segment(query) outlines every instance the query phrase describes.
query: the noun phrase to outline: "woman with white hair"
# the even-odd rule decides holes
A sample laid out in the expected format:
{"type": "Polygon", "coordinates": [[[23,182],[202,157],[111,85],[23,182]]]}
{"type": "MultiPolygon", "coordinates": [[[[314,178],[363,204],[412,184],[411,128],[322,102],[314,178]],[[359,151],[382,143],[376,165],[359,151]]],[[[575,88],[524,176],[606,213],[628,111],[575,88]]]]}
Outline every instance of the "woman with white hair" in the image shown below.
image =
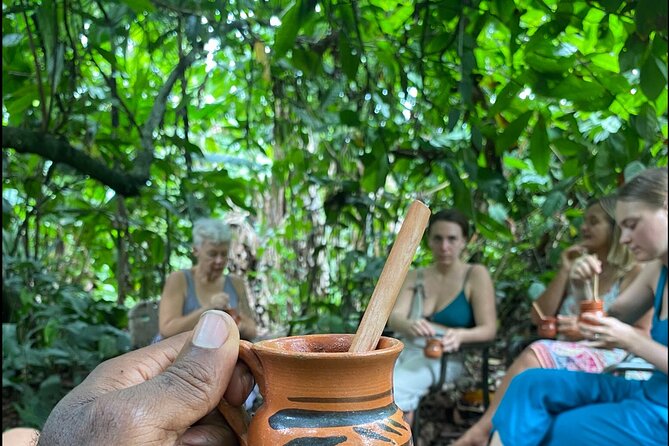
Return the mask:
{"type": "Polygon", "coordinates": [[[251,340],[256,336],[257,327],[250,307],[247,288],[243,279],[238,276],[224,273],[228,260],[232,234],[229,226],[219,219],[211,218],[204,218],[196,221],[193,227],[193,252],[196,262],[191,268],[173,272],[167,278],[160,301],[159,312],[159,333],[157,340],[172,336],[193,329],[204,312],[211,309],[225,310],[238,318],[238,326],[241,338],[251,340]]]}

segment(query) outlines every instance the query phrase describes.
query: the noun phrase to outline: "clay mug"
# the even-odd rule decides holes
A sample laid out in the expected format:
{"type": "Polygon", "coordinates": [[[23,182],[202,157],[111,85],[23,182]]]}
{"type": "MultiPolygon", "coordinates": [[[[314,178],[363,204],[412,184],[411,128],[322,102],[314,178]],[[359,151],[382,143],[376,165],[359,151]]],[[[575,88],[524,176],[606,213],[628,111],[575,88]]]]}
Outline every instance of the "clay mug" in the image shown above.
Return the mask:
{"type": "Polygon", "coordinates": [[[537,330],[539,337],[544,338],[551,339],[555,339],[557,335],[557,317],[547,316],[539,322],[537,330]]]}
{"type": "Polygon", "coordinates": [[[591,314],[597,317],[602,317],[607,316],[603,308],[603,301],[599,300],[585,300],[580,302],[580,311],[579,322],[581,323],[593,325],[599,325],[588,320],[583,319],[582,316],[586,313],[591,314]]]}
{"type": "Polygon", "coordinates": [[[234,408],[222,400],[219,408],[238,437],[241,446],[324,445],[413,445],[410,428],[404,420],[402,411],[395,405],[393,395],[393,372],[395,361],[404,346],[399,340],[382,336],[376,350],[359,353],[348,353],[354,334],[317,334],[265,340],[252,344],[245,340],[240,341],[239,357],[251,370],[263,399],[263,403],[250,421],[241,408],[234,408]]]}
{"type": "Polygon", "coordinates": [[[434,337],[427,340],[426,346],[424,348],[424,353],[426,357],[436,359],[441,358],[443,352],[443,348],[440,337],[434,337]]]}

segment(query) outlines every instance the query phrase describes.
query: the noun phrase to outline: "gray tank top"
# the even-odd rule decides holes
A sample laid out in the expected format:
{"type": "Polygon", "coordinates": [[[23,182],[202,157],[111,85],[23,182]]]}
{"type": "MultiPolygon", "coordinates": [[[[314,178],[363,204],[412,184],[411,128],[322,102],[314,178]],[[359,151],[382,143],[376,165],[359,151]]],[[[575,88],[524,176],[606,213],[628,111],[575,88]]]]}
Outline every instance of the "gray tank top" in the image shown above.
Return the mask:
{"type": "MultiPolygon", "coordinates": [[[[200,308],[201,306],[197,298],[193,276],[191,269],[183,269],[182,271],[185,276],[187,285],[186,294],[183,306],[182,315],[186,315],[200,308]]],[[[228,294],[229,298],[229,306],[233,309],[238,309],[239,298],[236,289],[235,289],[229,276],[226,276],[223,288],[223,292],[228,294]]]]}
{"type": "MultiPolygon", "coordinates": [[[[182,271],[185,276],[187,285],[185,298],[182,311],[182,315],[186,315],[202,307],[201,306],[197,298],[192,271],[189,269],[183,269],[182,271]]],[[[239,297],[230,277],[226,276],[223,287],[223,292],[227,293],[229,297],[229,304],[230,308],[238,310],[239,297]]],[[[151,342],[155,343],[163,339],[159,332],[151,342]]]]}

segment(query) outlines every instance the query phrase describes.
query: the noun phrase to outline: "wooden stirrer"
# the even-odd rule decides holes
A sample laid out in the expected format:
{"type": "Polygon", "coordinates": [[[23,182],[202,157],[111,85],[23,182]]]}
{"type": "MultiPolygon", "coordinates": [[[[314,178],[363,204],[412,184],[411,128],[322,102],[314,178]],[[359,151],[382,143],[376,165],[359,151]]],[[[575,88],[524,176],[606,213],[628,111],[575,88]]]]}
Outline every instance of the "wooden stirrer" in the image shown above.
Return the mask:
{"type": "MultiPolygon", "coordinates": [[[[593,279],[593,300],[595,301],[599,301],[598,295],[599,281],[599,274],[595,274],[594,278],[593,279]]],[[[597,255],[595,253],[594,255],[595,259],[597,259],[597,255]]]]}
{"type": "Polygon", "coordinates": [[[537,301],[533,301],[532,304],[535,310],[538,314],[541,320],[545,320],[546,319],[545,316],[536,302],[537,301]]]}
{"type": "Polygon", "coordinates": [[[368,305],[350,347],[349,352],[356,353],[371,351],[375,349],[392,310],[411,263],[429,220],[430,212],[429,208],[416,199],[411,205],[380,275],[368,305]]]}

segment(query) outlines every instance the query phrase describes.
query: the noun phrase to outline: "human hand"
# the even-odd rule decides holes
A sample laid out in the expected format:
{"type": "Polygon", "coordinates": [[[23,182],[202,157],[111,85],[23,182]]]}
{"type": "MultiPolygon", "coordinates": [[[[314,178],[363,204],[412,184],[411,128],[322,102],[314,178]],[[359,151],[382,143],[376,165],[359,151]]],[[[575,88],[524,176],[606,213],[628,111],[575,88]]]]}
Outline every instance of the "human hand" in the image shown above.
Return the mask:
{"type": "Polygon", "coordinates": [[[578,316],[573,316],[557,315],[557,331],[568,339],[573,341],[583,339],[583,335],[581,333],[579,329],[578,320],[578,316]]]}
{"type": "Polygon", "coordinates": [[[593,314],[585,313],[581,316],[584,322],[579,323],[579,328],[585,339],[589,340],[588,345],[593,347],[602,348],[621,348],[629,351],[635,343],[635,340],[639,334],[637,330],[632,326],[623,322],[618,319],[613,317],[599,316],[593,314]]]}
{"type": "Polygon", "coordinates": [[[40,444],[51,445],[92,444],[237,445],[236,440],[216,407],[223,396],[232,405],[241,405],[252,388],[253,379],[245,365],[237,362],[239,347],[239,332],[230,316],[220,311],[208,311],[203,314],[193,332],[183,333],[152,345],[103,362],[89,376],[58,403],[46,421],[40,437],[40,444]]]}
{"type": "Polygon", "coordinates": [[[224,292],[220,292],[215,294],[211,297],[209,305],[209,309],[217,309],[221,310],[229,308],[229,303],[230,299],[228,294],[224,292]]]}
{"type": "Polygon", "coordinates": [[[602,273],[602,264],[596,255],[583,255],[573,262],[569,273],[570,280],[582,282],[589,280],[596,275],[602,273]]]}
{"type": "Polygon", "coordinates": [[[454,352],[458,351],[462,341],[459,330],[449,328],[445,332],[441,339],[442,344],[444,352],[454,352]]]}
{"type": "Polygon", "coordinates": [[[418,337],[433,337],[436,333],[434,329],[430,323],[426,319],[422,318],[421,319],[411,320],[408,328],[408,332],[412,335],[418,337]]]}
{"type": "Polygon", "coordinates": [[[570,271],[574,261],[586,253],[586,249],[580,245],[574,245],[562,251],[560,258],[561,263],[561,267],[568,271],[570,271]]]}

